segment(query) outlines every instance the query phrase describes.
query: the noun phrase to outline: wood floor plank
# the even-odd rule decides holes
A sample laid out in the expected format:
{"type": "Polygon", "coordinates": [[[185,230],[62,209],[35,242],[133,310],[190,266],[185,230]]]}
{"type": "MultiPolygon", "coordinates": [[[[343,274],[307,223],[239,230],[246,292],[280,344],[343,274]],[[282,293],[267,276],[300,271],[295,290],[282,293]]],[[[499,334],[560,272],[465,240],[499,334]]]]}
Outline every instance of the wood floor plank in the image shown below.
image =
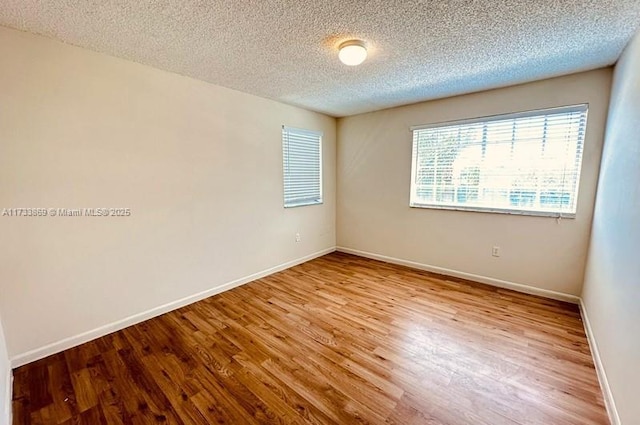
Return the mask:
{"type": "Polygon", "coordinates": [[[133,425],[164,424],[393,424],[556,425],[609,424],[579,310],[574,305],[340,253],[333,253],[133,326],[14,370],[13,425],[50,424],[133,425]]]}

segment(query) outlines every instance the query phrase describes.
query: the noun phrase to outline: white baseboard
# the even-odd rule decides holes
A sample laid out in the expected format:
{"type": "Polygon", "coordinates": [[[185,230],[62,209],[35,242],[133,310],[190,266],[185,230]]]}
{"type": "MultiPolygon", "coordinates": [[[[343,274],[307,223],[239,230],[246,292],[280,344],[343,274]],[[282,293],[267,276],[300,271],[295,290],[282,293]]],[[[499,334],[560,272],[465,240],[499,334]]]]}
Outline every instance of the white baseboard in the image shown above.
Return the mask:
{"type": "Polygon", "coordinates": [[[577,296],[517,283],[474,274],[439,267],[373,253],[337,246],[337,251],[377,260],[389,263],[400,265],[444,275],[465,279],[515,291],[557,300],[568,302],[578,305],[581,299],[577,296]]]}
{"type": "Polygon", "coordinates": [[[580,308],[586,335],[587,337],[594,362],[597,375],[603,394],[606,409],[612,425],[621,425],[621,421],[619,416],[617,410],[611,389],[609,385],[607,377],[600,355],[598,347],[588,316],[586,308],[582,299],[580,299],[580,308]]]}
{"type": "Polygon", "coordinates": [[[163,314],[242,285],[255,280],[289,268],[335,251],[335,246],[276,266],[204,291],[195,294],[151,309],[100,327],[41,347],[15,356],[10,359],[12,368],[16,368],[87,342],[163,314]]]}

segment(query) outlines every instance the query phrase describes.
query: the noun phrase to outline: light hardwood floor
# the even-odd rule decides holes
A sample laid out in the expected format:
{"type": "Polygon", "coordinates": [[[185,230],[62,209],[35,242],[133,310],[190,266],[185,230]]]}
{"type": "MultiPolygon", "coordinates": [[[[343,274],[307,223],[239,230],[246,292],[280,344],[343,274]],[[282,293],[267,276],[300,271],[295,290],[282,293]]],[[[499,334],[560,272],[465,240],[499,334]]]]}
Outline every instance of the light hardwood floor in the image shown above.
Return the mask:
{"type": "Polygon", "coordinates": [[[14,424],[243,424],[264,423],[319,424],[540,424],[551,425],[608,423],[590,352],[577,306],[339,253],[333,253],[14,370],[14,424]]]}

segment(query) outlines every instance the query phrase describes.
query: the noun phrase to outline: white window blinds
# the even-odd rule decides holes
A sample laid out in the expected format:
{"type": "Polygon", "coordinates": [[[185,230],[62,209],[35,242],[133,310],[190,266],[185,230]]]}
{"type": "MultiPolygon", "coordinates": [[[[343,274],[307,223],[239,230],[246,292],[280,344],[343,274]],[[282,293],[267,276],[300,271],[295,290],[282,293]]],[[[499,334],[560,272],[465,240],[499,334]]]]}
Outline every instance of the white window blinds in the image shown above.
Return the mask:
{"type": "Polygon", "coordinates": [[[294,207],[322,203],[322,133],[313,131],[287,127],[283,127],[282,133],[283,137],[283,166],[284,188],[284,207],[294,207]]]}
{"type": "Polygon", "coordinates": [[[466,121],[413,127],[413,145],[410,205],[414,207],[442,208],[570,217],[575,217],[587,116],[588,105],[572,106],[475,119],[466,121]]]}

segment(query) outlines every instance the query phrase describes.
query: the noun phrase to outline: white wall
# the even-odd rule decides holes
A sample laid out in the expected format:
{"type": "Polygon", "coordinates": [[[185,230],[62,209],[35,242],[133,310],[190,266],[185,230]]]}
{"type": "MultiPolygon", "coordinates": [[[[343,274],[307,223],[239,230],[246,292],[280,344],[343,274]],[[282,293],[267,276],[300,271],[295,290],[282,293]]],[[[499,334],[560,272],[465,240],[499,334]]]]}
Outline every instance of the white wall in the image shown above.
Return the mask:
{"type": "Polygon", "coordinates": [[[630,425],[640,423],[640,303],[640,33],[627,47],[615,69],[602,163],[583,293],[584,305],[591,328],[621,422],[630,425]]]}
{"type": "Polygon", "coordinates": [[[338,176],[337,223],[338,246],[394,258],[577,296],[581,291],[611,80],[611,69],[595,71],[501,89],[396,108],[339,119],[338,124],[338,176]],[[586,102],[590,103],[579,197],[576,218],[557,221],[553,218],[409,208],[412,137],[409,126],[586,102]],[[490,256],[493,245],[501,246],[501,258],[490,256]]]}
{"type": "Polygon", "coordinates": [[[223,284],[335,246],[335,122],[333,118],[13,30],[0,27],[0,139],[0,207],[129,207],[132,217],[48,217],[42,218],[0,217],[0,303],[10,358],[223,284]],[[283,209],[281,130],[282,124],[324,131],[324,205],[283,209]],[[295,243],[295,232],[301,232],[302,242],[295,243]]]}
{"type": "Polygon", "coordinates": [[[10,389],[11,383],[11,369],[6,347],[6,345],[2,322],[0,317],[0,425],[10,425],[11,409],[11,393],[10,389]]]}

